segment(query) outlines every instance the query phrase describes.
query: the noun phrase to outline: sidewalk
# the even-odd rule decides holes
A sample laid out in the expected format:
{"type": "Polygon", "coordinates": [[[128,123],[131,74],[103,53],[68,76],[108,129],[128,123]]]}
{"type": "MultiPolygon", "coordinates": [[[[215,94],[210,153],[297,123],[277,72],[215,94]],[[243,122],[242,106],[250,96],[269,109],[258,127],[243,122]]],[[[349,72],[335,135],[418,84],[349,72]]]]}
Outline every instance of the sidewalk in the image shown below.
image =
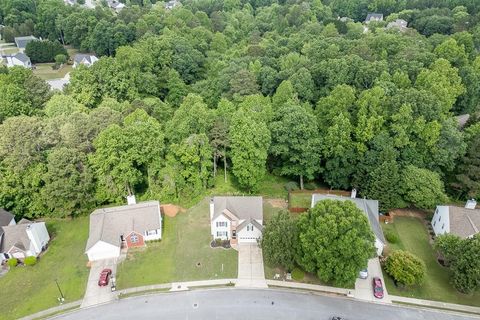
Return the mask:
{"type": "Polygon", "coordinates": [[[391,299],[393,303],[399,302],[414,305],[423,306],[427,307],[432,308],[446,309],[454,311],[466,312],[476,314],[480,314],[480,308],[471,306],[447,303],[435,301],[418,299],[405,297],[397,296],[390,295],[390,299],[391,299]]]}
{"type": "Polygon", "coordinates": [[[294,282],[286,281],[270,280],[266,280],[267,285],[271,286],[289,288],[306,290],[324,292],[338,294],[348,296],[352,296],[354,289],[349,289],[332,287],[319,285],[310,284],[294,282]]]}
{"type": "Polygon", "coordinates": [[[67,303],[59,306],[44,310],[34,314],[21,318],[19,319],[22,320],[27,320],[42,319],[52,315],[61,311],[64,311],[76,308],[79,308],[82,302],[82,300],[67,303]]]}

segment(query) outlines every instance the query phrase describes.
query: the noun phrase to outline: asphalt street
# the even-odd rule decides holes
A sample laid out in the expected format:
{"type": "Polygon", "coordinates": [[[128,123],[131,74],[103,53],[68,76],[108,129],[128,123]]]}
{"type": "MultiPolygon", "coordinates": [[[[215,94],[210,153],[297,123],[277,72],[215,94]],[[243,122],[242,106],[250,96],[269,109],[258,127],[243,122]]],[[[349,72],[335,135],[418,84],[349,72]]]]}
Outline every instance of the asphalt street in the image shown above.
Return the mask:
{"type": "Polygon", "coordinates": [[[84,309],[65,315],[54,317],[54,319],[76,320],[93,319],[166,319],[170,320],[219,319],[243,319],[275,320],[286,319],[313,319],[317,320],[328,319],[334,315],[342,316],[349,320],[368,320],[383,319],[394,320],[413,319],[417,320],[430,319],[441,320],[480,319],[476,317],[455,315],[451,313],[364,302],[338,297],[334,297],[297,292],[266,289],[238,289],[219,289],[199,290],[171,293],[166,293],[122,299],[114,302],[96,307],[84,309]]]}

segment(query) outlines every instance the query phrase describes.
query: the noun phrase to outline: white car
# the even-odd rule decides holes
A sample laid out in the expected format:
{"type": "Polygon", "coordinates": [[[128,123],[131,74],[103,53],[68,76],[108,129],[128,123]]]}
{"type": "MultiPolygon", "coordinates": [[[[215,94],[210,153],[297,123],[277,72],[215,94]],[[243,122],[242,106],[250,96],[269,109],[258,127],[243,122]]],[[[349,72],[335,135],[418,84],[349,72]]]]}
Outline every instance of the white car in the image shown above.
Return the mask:
{"type": "Polygon", "coordinates": [[[366,269],[364,269],[360,271],[359,274],[359,278],[362,279],[367,279],[368,277],[368,270],[366,269]]]}

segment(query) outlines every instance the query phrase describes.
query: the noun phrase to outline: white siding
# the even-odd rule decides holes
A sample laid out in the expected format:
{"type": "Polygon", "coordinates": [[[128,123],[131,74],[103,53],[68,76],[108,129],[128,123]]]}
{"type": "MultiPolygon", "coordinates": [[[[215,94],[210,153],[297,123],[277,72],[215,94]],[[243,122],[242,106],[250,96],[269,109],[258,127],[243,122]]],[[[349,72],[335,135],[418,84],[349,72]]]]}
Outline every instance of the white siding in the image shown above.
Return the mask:
{"type": "Polygon", "coordinates": [[[219,238],[223,240],[227,240],[231,238],[230,231],[230,220],[223,215],[221,215],[214,219],[211,223],[211,234],[213,238],[214,239],[215,239],[219,238]],[[218,226],[217,228],[217,222],[221,222],[225,223],[225,226],[218,226]],[[226,235],[221,236],[217,236],[217,232],[220,232],[225,233],[226,231],[226,235]]]}
{"type": "Polygon", "coordinates": [[[449,233],[450,231],[449,214],[449,210],[448,206],[437,206],[436,210],[431,222],[432,227],[434,231],[437,236],[445,233],[449,233]]]}
{"type": "Polygon", "coordinates": [[[249,224],[237,233],[238,242],[241,243],[252,243],[257,242],[257,239],[260,239],[262,235],[262,232],[252,224],[249,224]]]}
{"type": "Polygon", "coordinates": [[[46,222],[40,222],[36,223],[32,223],[26,231],[28,236],[32,243],[32,250],[33,255],[37,256],[48,243],[50,239],[45,223],[46,222]]]}
{"type": "Polygon", "coordinates": [[[144,236],[144,240],[147,241],[149,241],[161,239],[161,229],[157,229],[157,230],[151,230],[150,233],[152,234],[148,235],[149,231],[145,232],[144,236]],[[156,231],[156,233],[154,232],[156,231]]]}
{"type": "Polygon", "coordinates": [[[92,247],[86,252],[89,259],[89,261],[93,261],[112,258],[118,258],[120,255],[120,247],[118,247],[102,241],[99,241],[92,247]]]}
{"type": "Polygon", "coordinates": [[[383,252],[384,246],[383,242],[381,241],[377,238],[375,240],[375,245],[376,251],[378,256],[381,256],[383,252]]]}

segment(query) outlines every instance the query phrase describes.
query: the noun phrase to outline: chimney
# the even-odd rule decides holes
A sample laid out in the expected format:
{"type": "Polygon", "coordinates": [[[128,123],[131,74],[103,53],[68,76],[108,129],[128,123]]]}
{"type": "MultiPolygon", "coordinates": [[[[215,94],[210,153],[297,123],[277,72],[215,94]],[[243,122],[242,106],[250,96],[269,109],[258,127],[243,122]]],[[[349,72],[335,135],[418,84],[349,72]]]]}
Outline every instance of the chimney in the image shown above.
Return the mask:
{"type": "Polygon", "coordinates": [[[465,208],[470,209],[475,209],[477,203],[475,199],[471,199],[467,201],[465,205],[465,208]]]}
{"type": "Polygon", "coordinates": [[[210,221],[213,217],[214,213],[214,201],[213,196],[210,200],[210,221]]]}
{"type": "Polygon", "coordinates": [[[131,195],[127,196],[127,203],[128,205],[132,205],[136,204],[136,199],[135,195],[131,195]]]}
{"type": "Polygon", "coordinates": [[[354,189],[352,189],[351,194],[351,198],[356,198],[357,191],[354,187],[354,189]]]}

